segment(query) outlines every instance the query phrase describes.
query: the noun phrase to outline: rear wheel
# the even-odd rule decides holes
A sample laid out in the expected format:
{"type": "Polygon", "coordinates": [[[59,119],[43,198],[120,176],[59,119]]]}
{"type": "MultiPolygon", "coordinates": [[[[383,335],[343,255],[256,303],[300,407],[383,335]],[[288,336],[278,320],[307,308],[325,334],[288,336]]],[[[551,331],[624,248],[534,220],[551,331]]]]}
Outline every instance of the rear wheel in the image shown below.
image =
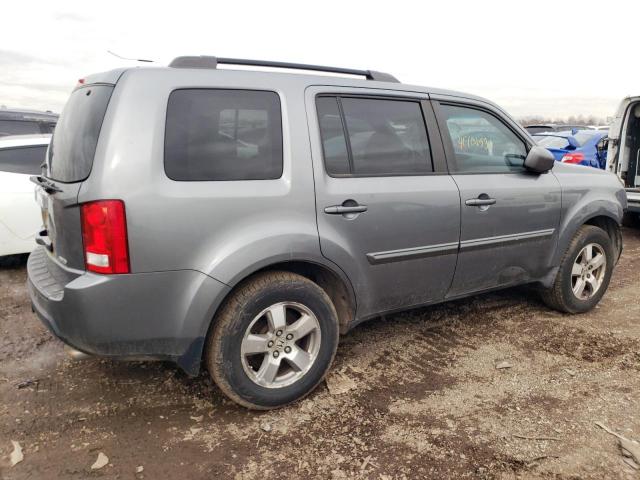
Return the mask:
{"type": "Polygon", "coordinates": [[[227,301],[217,316],[207,344],[206,364],[215,382],[228,397],[247,408],[268,409],[279,407],[300,399],[314,389],[327,372],[334,358],[338,342],[338,323],[335,308],[326,293],[316,284],[304,277],[288,272],[263,272],[242,283],[227,301]]]}
{"type": "Polygon", "coordinates": [[[612,242],[606,232],[596,226],[584,225],[578,231],[572,240],[564,256],[554,283],[552,287],[543,291],[543,299],[548,306],[567,313],[583,313],[593,308],[600,300],[606,291],[609,284],[615,260],[612,242]]]}

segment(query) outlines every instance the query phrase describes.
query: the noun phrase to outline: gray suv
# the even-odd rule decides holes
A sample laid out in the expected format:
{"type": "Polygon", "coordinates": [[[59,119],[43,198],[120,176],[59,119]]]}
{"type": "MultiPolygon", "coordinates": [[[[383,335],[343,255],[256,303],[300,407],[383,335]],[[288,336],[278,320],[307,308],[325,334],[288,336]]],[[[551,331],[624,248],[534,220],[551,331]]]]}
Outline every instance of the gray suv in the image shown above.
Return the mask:
{"type": "Polygon", "coordinates": [[[306,395],[322,380],[334,358],[340,336],[361,322],[387,313],[521,284],[538,284],[545,302],[562,312],[579,313],[593,308],[605,292],[622,247],[619,227],[626,201],[624,191],[615,175],[594,169],[558,163],[498,106],[480,98],[456,92],[401,84],[390,75],[377,72],[214,57],[179,57],[167,68],[131,68],[88,76],[73,92],[59,120],[42,175],[32,178],[45,223],[28,262],[29,288],[34,310],[53,333],[78,352],[109,357],[170,359],[192,376],[204,365],[224,394],[250,408],[267,409],[285,405],[306,395]],[[329,71],[344,77],[218,69],[221,63],[329,71]]]}

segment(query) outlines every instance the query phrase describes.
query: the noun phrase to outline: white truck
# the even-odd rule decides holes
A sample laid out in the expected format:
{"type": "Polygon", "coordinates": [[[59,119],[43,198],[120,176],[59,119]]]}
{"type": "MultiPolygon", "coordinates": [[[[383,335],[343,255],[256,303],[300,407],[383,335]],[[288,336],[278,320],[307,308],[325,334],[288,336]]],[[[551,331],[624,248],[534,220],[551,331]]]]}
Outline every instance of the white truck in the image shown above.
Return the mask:
{"type": "Polygon", "coordinates": [[[609,143],[607,159],[607,170],[615,173],[621,180],[627,193],[628,208],[627,213],[629,217],[639,223],[640,217],[640,96],[630,96],[623,99],[619,105],[613,122],[609,131],[609,143]]]}

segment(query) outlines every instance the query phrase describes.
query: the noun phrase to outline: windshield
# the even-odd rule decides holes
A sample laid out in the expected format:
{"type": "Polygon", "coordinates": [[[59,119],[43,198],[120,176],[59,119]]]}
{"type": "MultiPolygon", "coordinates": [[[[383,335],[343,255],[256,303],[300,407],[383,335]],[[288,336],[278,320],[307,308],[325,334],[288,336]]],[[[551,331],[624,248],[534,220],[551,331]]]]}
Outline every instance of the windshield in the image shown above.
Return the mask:
{"type": "Polygon", "coordinates": [[[114,86],[99,85],[80,88],[74,91],[67,102],[58,122],[49,151],[48,163],[51,178],[63,182],[78,182],[87,178],[91,170],[102,123],[111,94],[114,86]]]}

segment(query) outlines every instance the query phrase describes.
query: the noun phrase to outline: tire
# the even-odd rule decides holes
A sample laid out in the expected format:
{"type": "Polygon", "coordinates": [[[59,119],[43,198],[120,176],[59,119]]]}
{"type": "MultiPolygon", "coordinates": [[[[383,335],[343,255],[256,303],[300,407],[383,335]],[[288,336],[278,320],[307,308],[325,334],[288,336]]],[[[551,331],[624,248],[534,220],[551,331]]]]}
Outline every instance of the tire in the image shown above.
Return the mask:
{"type": "Polygon", "coordinates": [[[293,273],[274,271],[259,273],[240,284],[217,314],[206,344],[206,365],[215,383],[231,399],[246,408],[264,410],[280,407],[299,400],[311,392],[322,380],[332,364],[337,349],[339,333],[337,314],[333,304],[325,291],[309,279],[293,273]],[[311,332],[301,336],[307,329],[311,332]]]}
{"type": "Polygon", "coordinates": [[[583,225],[577,232],[570,243],[562,260],[553,285],[549,289],[542,289],[542,299],[551,308],[568,313],[583,313],[592,309],[601,299],[608,287],[616,260],[613,245],[611,240],[605,231],[597,227],[589,225],[583,225]],[[600,279],[598,288],[593,293],[589,270],[583,271],[584,276],[572,272],[575,264],[581,260],[584,261],[585,257],[581,257],[583,250],[591,245],[594,258],[601,253],[605,255],[605,263],[601,270],[592,270],[594,281],[597,273],[600,279]],[[580,278],[584,278],[586,287],[580,297],[574,291],[580,278]]]}

